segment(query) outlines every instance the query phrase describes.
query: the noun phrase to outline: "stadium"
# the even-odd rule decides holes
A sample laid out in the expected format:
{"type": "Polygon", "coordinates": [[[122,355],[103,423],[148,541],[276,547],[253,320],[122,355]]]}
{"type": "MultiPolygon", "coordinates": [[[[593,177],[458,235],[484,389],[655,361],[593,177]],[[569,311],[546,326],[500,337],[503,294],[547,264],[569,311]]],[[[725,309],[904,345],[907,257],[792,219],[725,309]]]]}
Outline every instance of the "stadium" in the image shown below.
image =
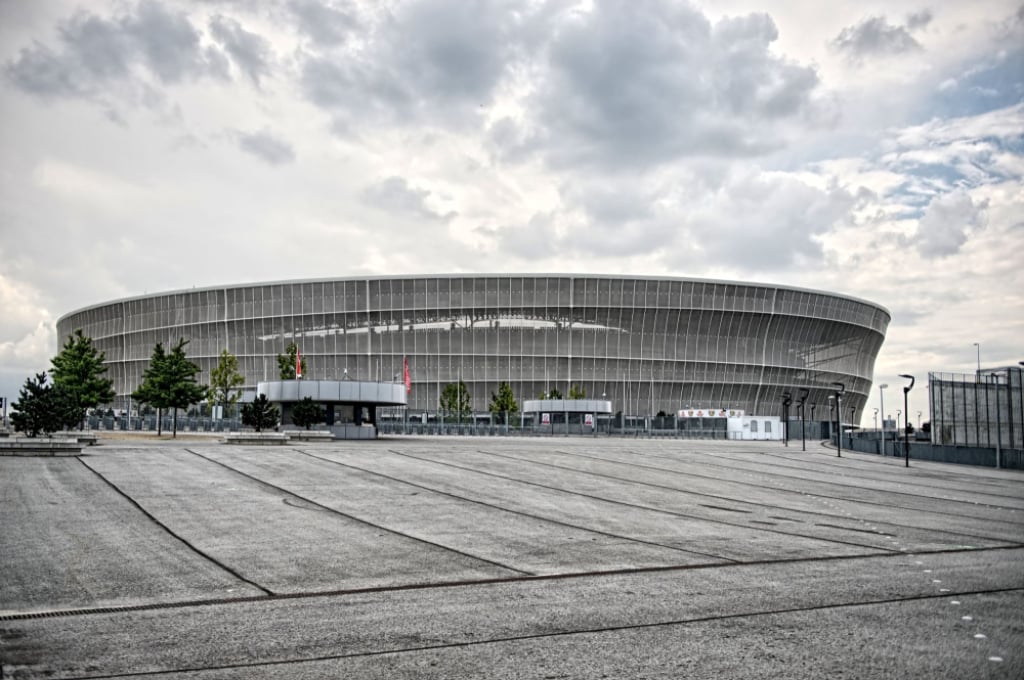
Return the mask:
{"type": "Polygon", "coordinates": [[[589,398],[610,400],[613,411],[629,414],[674,414],[683,409],[734,409],[750,414],[779,415],[785,394],[807,389],[807,420],[828,421],[829,398],[843,383],[843,422],[859,422],[890,316],[884,307],[845,295],[777,285],[700,279],[561,274],[452,275],[344,278],[255,283],[156,293],[97,304],[64,315],[56,325],[61,340],[80,327],[104,353],[121,409],[138,385],[156,343],[188,339],[187,355],[203,369],[199,379],[205,383],[223,348],[237,356],[249,392],[260,382],[278,379],[277,355],[295,341],[307,366],[305,379],[401,382],[406,359],[413,385],[407,399],[410,412],[435,412],[444,385],[464,381],[475,411],[484,412],[501,382],[508,382],[520,403],[556,389],[567,397],[574,386],[589,398]]]}

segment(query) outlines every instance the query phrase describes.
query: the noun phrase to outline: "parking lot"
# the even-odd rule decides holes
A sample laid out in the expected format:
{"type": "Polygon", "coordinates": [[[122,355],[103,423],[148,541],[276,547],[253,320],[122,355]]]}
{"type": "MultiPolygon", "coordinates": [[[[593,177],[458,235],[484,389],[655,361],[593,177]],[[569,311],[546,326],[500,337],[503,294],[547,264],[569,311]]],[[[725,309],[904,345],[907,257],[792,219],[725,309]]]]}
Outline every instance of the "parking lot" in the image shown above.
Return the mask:
{"type": "Polygon", "coordinates": [[[482,678],[1017,678],[1024,677],[1024,473],[890,459],[777,442],[665,441],[604,438],[395,438],[372,441],[252,448],[222,445],[213,438],[174,442],[145,439],[106,440],[79,457],[0,459],[0,678],[93,678],[147,676],[218,678],[482,678]]]}

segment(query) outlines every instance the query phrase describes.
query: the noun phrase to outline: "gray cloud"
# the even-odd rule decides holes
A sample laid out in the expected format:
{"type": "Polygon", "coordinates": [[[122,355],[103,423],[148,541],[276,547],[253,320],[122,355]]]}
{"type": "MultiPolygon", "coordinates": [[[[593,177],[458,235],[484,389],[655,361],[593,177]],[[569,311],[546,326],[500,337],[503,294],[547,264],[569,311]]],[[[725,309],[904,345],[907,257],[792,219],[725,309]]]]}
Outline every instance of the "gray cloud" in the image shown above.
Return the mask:
{"type": "Polygon", "coordinates": [[[335,46],[344,43],[353,32],[359,28],[357,12],[348,5],[338,6],[316,0],[294,0],[290,5],[290,9],[296,18],[300,30],[311,38],[314,43],[321,46],[335,46]]]}
{"type": "Polygon", "coordinates": [[[927,26],[933,19],[933,13],[928,9],[924,9],[924,10],[908,15],[906,21],[906,28],[911,31],[927,26]]]}
{"type": "Polygon", "coordinates": [[[823,189],[811,186],[789,175],[760,173],[734,177],[698,205],[677,207],[680,218],[673,242],[666,255],[668,261],[684,267],[698,266],[707,262],[736,267],[749,271],[782,271],[799,264],[820,265],[824,258],[819,238],[847,218],[857,199],[843,188],[831,185],[823,189]]]}
{"type": "Polygon", "coordinates": [[[908,26],[892,25],[883,17],[870,17],[852,26],[844,28],[831,44],[834,49],[843,54],[852,61],[857,62],[870,57],[893,55],[922,50],[921,46],[911,35],[908,29],[926,25],[930,19],[930,13],[926,16],[912,15],[908,20],[908,26]]]}
{"type": "Polygon", "coordinates": [[[493,92],[505,73],[512,50],[511,31],[516,19],[513,2],[486,3],[457,0],[416,1],[398,5],[393,14],[385,14],[361,35],[364,45],[346,51],[311,55],[302,65],[301,86],[308,99],[342,119],[365,118],[368,109],[383,122],[416,120],[454,126],[478,115],[478,108],[491,100],[493,92]]]}
{"type": "Polygon", "coordinates": [[[20,51],[17,59],[5,64],[5,72],[15,85],[24,91],[40,96],[81,97],[94,95],[112,83],[135,78],[134,69],[139,64],[161,84],[171,84],[204,76],[223,74],[223,57],[213,50],[201,46],[199,33],[184,14],[169,11],[153,0],[144,0],[123,16],[110,19],[80,11],[59,27],[58,36],[60,45],[57,50],[37,41],[20,51]]]}
{"type": "Polygon", "coordinates": [[[819,82],[815,70],[775,56],[769,48],[778,35],[775,25],[766,14],[724,19],[713,26],[699,11],[685,4],[659,0],[639,4],[615,0],[598,0],[590,12],[559,17],[546,50],[547,60],[528,110],[537,113],[519,120],[503,119],[492,128],[492,141],[503,156],[543,149],[552,165],[598,164],[607,168],[651,166],[694,155],[745,156],[762,153],[783,144],[789,136],[787,127],[795,123],[805,124],[817,114],[815,96],[819,82]]]}
{"type": "Polygon", "coordinates": [[[264,130],[251,133],[238,132],[237,137],[238,145],[244,151],[262,160],[271,165],[281,165],[293,162],[295,158],[295,153],[293,148],[288,142],[277,137],[268,131],[264,130]]]}
{"type": "Polygon", "coordinates": [[[456,216],[454,212],[443,214],[437,212],[428,207],[426,201],[431,194],[429,190],[412,187],[403,177],[391,176],[364,188],[360,195],[363,202],[368,205],[386,212],[410,216],[421,219],[447,221],[456,216]]]}
{"type": "Polygon", "coordinates": [[[211,33],[221,44],[241,70],[246,73],[255,85],[259,86],[261,76],[269,75],[270,63],[273,57],[269,43],[265,38],[243,29],[239,23],[233,19],[218,15],[211,20],[210,25],[211,33]]]}
{"type": "Polygon", "coordinates": [[[950,193],[938,195],[929,204],[920,220],[913,241],[919,252],[924,258],[938,258],[957,254],[970,235],[984,228],[987,223],[987,200],[976,204],[965,191],[958,190],[950,193]]]}

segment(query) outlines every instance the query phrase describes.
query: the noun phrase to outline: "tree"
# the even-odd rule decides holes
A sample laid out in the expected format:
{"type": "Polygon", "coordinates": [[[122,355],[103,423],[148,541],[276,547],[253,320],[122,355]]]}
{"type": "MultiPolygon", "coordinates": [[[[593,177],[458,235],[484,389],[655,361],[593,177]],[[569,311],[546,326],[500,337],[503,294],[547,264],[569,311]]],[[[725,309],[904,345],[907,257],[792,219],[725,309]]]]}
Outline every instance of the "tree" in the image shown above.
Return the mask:
{"type": "Polygon", "coordinates": [[[577,398],[581,400],[586,398],[585,392],[582,387],[572,385],[570,388],[569,399],[577,400],[577,398]]]}
{"type": "Polygon", "coordinates": [[[309,430],[311,426],[325,421],[325,416],[323,407],[318,403],[314,402],[311,397],[306,397],[295,404],[292,410],[292,423],[298,426],[309,430]]]}
{"type": "Polygon", "coordinates": [[[544,399],[548,399],[552,400],[557,399],[562,399],[563,397],[561,392],[556,388],[551,388],[547,394],[542,393],[541,398],[544,399]]]}
{"type": "MultiPolygon", "coordinates": [[[[160,409],[173,408],[173,436],[176,437],[177,411],[200,401],[208,394],[208,388],[197,383],[195,376],[200,370],[196,364],[187,360],[184,347],[190,342],[181,337],[170,353],[166,353],[161,343],[157,343],[149,366],[143,374],[143,383],[133,395],[137,400],[149,403],[158,408],[158,422],[160,409]]],[[[162,433],[161,425],[158,425],[158,435],[162,433]]]]}
{"type": "Polygon", "coordinates": [[[277,407],[270,403],[265,394],[260,393],[253,402],[243,404],[241,410],[242,421],[244,425],[252,427],[259,433],[265,428],[270,428],[277,425],[279,418],[279,413],[277,407]]]}
{"type": "Polygon", "coordinates": [[[80,426],[87,410],[112,401],[116,396],[112,380],[102,377],[108,368],[104,365],[105,354],[94,347],[92,339],[84,335],[81,329],[77,329],[67,340],[59,353],[51,360],[52,366],[51,373],[53,385],[60,388],[69,396],[80,413],[74,423],[80,426]]]}
{"type": "MultiPolygon", "coordinates": [[[[294,341],[291,341],[285,349],[285,354],[278,354],[277,358],[280,374],[280,379],[285,380],[291,380],[296,379],[296,364],[298,352],[298,348],[294,341]]],[[[302,373],[304,376],[307,372],[306,359],[301,359],[301,365],[302,373]]]]}
{"type": "Polygon", "coordinates": [[[36,375],[35,380],[28,378],[19,393],[19,400],[11,405],[14,410],[10,417],[15,429],[24,433],[33,438],[40,433],[46,435],[59,430],[73,427],[81,422],[82,412],[78,406],[74,395],[65,388],[52,384],[47,384],[47,376],[44,372],[36,375]]]}
{"type": "Polygon", "coordinates": [[[211,371],[208,399],[212,402],[223,406],[226,413],[227,406],[236,403],[241,396],[241,392],[238,388],[245,383],[245,379],[238,370],[238,358],[224,349],[220,355],[218,364],[211,371]]]}
{"type": "Polygon", "coordinates": [[[508,415],[518,413],[519,407],[511,387],[506,381],[499,384],[498,393],[492,393],[491,401],[489,407],[489,411],[497,417],[500,423],[505,424],[507,421],[508,415]]]}
{"type": "Polygon", "coordinates": [[[439,407],[441,411],[445,414],[450,416],[454,415],[460,417],[471,414],[471,397],[464,382],[460,379],[458,383],[450,383],[445,386],[440,397],[439,407]]]}
{"type": "Polygon", "coordinates": [[[147,411],[150,406],[157,408],[157,418],[158,436],[162,436],[162,411],[165,405],[163,395],[165,390],[164,385],[165,380],[164,375],[167,356],[162,343],[158,342],[155,346],[149,365],[144,371],[142,382],[132,395],[133,399],[146,405],[147,411]]]}

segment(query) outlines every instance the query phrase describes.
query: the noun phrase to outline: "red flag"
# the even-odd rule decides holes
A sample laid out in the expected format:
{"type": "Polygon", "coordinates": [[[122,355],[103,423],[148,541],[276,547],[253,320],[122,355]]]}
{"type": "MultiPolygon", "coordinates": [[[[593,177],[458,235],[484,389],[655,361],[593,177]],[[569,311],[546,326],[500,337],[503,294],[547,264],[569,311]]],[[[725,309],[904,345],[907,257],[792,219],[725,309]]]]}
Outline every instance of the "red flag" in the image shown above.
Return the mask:
{"type": "Polygon", "coordinates": [[[407,357],[403,357],[403,379],[406,389],[408,395],[411,391],[411,376],[408,364],[407,357]]]}
{"type": "Polygon", "coordinates": [[[302,377],[301,354],[297,346],[296,348],[296,379],[301,379],[302,377]]]}

